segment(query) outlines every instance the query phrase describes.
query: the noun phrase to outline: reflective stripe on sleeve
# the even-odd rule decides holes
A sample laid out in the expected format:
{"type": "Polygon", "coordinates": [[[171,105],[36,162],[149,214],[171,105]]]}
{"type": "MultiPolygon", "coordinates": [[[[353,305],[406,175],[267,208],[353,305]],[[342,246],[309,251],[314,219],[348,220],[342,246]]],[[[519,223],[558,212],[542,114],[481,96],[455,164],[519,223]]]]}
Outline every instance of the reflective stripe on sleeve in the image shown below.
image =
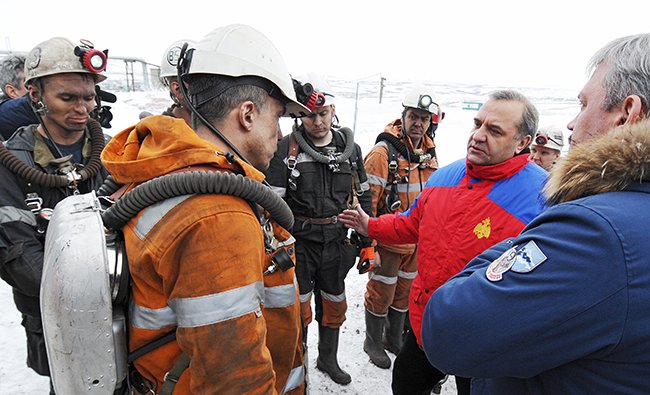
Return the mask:
{"type": "Polygon", "coordinates": [[[325,299],[331,302],[343,302],[347,299],[346,298],[345,292],[342,293],[337,295],[329,294],[321,290],[320,293],[323,299],[325,299]]]}
{"type": "Polygon", "coordinates": [[[287,381],[284,387],[281,392],[281,394],[291,391],[297,388],[304,383],[305,377],[304,366],[302,365],[292,369],[289,374],[287,381]]]}
{"type": "Polygon", "coordinates": [[[145,209],[142,215],[138,220],[133,231],[139,239],[143,240],[145,235],[171,210],[179,204],[193,195],[184,195],[176,197],[170,198],[150,206],[145,209]]]}
{"type": "Polygon", "coordinates": [[[133,304],[130,308],[130,315],[131,325],[134,327],[143,329],[156,330],[171,326],[176,326],[177,322],[176,315],[172,309],[168,306],[158,309],[153,309],[133,304]]]}
{"type": "Polygon", "coordinates": [[[387,180],[384,178],[377,175],[371,174],[367,174],[368,183],[374,185],[378,185],[382,187],[386,187],[387,180]]]}
{"type": "Polygon", "coordinates": [[[263,300],[264,287],[262,281],[257,282],[223,292],[197,297],[171,299],[168,304],[176,313],[178,321],[178,327],[195,327],[208,325],[228,320],[258,311],[263,300]]]}
{"type": "Polygon", "coordinates": [[[423,186],[419,183],[414,183],[408,184],[398,183],[397,187],[397,191],[400,193],[415,192],[421,192],[423,186]]]}
{"type": "Polygon", "coordinates": [[[388,285],[392,285],[397,283],[397,277],[391,277],[379,275],[373,272],[370,272],[369,279],[372,280],[380,282],[388,285]]]}
{"type": "Polygon", "coordinates": [[[20,209],[16,207],[12,206],[4,206],[0,208],[0,224],[12,222],[22,222],[27,224],[31,226],[36,226],[36,222],[35,215],[29,210],[20,209]]]}
{"type": "Polygon", "coordinates": [[[290,306],[295,304],[296,298],[296,289],[293,283],[290,284],[272,287],[265,287],[264,290],[264,304],[263,302],[265,308],[282,308],[290,306]]]}

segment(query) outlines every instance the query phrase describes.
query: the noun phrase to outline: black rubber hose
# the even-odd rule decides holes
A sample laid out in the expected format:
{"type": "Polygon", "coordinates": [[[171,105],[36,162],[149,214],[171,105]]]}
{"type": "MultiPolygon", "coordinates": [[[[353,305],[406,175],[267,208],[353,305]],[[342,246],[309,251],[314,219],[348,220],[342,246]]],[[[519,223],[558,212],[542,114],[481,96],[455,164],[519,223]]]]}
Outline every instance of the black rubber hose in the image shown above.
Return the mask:
{"type": "Polygon", "coordinates": [[[122,184],[117,183],[112,176],[113,175],[108,175],[104,181],[102,185],[97,191],[97,196],[111,196],[115,192],[122,187],[122,184]]]}
{"type": "MultiPolygon", "coordinates": [[[[406,147],[404,143],[400,139],[389,133],[385,132],[379,134],[377,138],[375,143],[382,141],[386,141],[394,146],[401,155],[406,158],[410,158],[410,163],[419,163],[427,161],[418,154],[415,153],[406,147]]],[[[426,153],[432,156],[429,159],[437,157],[436,156],[435,148],[430,148],[426,153]]]]}
{"type": "MultiPolygon", "coordinates": [[[[18,177],[35,184],[49,188],[65,187],[70,183],[66,175],[49,174],[30,166],[18,158],[2,144],[0,144],[0,162],[8,169],[18,177]]],[[[91,138],[91,157],[88,163],[79,173],[82,182],[98,174],[102,167],[100,156],[105,144],[103,132],[100,124],[95,120],[91,118],[87,124],[91,138]]]]}
{"type": "Polygon", "coordinates": [[[191,194],[220,194],[236,196],[258,204],[264,208],[278,224],[287,229],[292,229],[294,217],[287,203],[268,187],[261,183],[238,174],[204,171],[191,171],[187,172],[170,174],[153,179],[138,186],[122,197],[102,214],[103,224],[109,229],[116,230],[121,228],[142,210],[156,203],[173,197],[191,194]]]}
{"type": "MultiPolygon", "coordinates": [[[[328,156],[314,149],[308,144],[300,131],[296,129],[294,129],[295,138],[302,151],[306,152],[311,157],[319,163],[329,163],[330,161],[328,156]]],[[[342,163],[348,160],[353,153],[355,147],[354,142],[354,138],[352,130],[346,127],[343,127],[338,130],[344,133],[346,141],[346,145],[343,153],[335,158],[335,163],[342,163]]]]}

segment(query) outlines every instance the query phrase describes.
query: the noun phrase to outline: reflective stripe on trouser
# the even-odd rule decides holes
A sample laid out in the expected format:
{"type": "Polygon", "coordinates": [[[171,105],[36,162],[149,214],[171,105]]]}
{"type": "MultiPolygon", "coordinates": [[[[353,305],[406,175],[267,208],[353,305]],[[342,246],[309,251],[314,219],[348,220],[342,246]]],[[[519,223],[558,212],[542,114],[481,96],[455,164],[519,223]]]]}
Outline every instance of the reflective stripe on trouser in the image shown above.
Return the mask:
{"type": "Polygon", "coordinates": [[[353,265],[355,256],[351,254],[349,248],[343,244],[343,240],[334,241],[326,243],[311,241],[297,238],[296,245],[296,275],[299,283],[301,302],[301,315],[305,325],[312,321],[312,317],[310,301],[312,292],[315,296],[316,310],[316,320],[326,327],[339,328],[346,319],[345,315],[347,308],[344,280],[348,272],[353,265]]]}
{"type": "Polygon", "coordinates": [[[416,253],[408,254],[398,254],[387,250],[378,245],[377,250],[381,260],[381,266],[377,271],[369,273],[369,279],[366,290],[364,304],[367,310],[378,316],[385,316],[388,312],[388,308],[391,307],[398,311],[404,312],[408,310],[408,297],[411,284],[417,273],[417,264],[416,253]]]}

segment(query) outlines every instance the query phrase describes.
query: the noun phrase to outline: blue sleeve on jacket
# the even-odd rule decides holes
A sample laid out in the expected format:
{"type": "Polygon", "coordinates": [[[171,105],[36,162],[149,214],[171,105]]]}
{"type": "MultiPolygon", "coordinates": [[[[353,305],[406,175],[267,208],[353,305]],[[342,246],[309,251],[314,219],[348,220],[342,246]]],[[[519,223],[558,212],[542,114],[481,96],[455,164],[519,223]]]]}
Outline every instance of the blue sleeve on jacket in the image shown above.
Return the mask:
{"type": "Polygon", "coordinates": [[[543,186],[546,181],[548,173],[540,167],[532,163],[528,163],[523,169],[511,177],[495,183],[487,197],[523,223],[528,224],[543,211],[546,207],[543,195],[541,193],[543,186]]]}
{"type": "Polygon", "coordinates": [[[595,356],[612,350],[620,340],[627,312],[627,276],[621,242],[611,223],[598,213],[583,205],[567,203],[551,208],[535,219],[516,239],[503,242],[489,249],[471,261],[463,271],[437,290],[428,303],[423,319],[423,347],[431,363],[443,372],[468,377],[530,377],[587,355],[595,356]],[[525,264],[526,254],[518,255],[514,267],[502,273],[502,280],[490,281],[485,275],[490,263],[514,246],[531,246],[530,241],[543,253],[532,258],[533,265],[542,259],[537,266],[522,270],[521,262],[525,264]]]}

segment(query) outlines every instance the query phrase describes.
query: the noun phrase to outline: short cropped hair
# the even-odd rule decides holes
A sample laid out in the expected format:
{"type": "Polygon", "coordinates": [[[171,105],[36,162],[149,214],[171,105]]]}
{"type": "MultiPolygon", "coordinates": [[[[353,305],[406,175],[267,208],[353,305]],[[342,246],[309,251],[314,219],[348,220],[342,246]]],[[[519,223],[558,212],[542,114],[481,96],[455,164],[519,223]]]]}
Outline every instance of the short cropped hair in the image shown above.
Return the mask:
{"type": "Polygon", "coordinates": [[[621,103],[628,95],[636,95],[640,97],[646,117],[650,117],[650,33],[627,36],[613,40],[595,53],[588,64],[588,70],[589,74],[593,73],[598,66],[603,63],[609,66],[603,80],[603,87],[606,93],[605,111],[609,111],[621,103]]]}
{"type": "Polygon", "coordinates": [[[515,101],[524,104],[524,109],[521,120],[519,125],[517,137],[521,139],[525,138],[527,135],[534,137],[538,127],[539,115],[538,111],[533,103],[524,95],[519,92],[512,90],[499,90],[493,92],[489,95],[489,99],[500,101],[515,101]]]}
{"type": "Polygon", "coordinates": [[[0,86],[2,93],[6,95],[5,86],[9,84],[15,86],[16,88],[20,88],[18,85],[22,82],[20,77],[24,77],[24,70],[25,56],[21,55],[7,55],[2,61],[0,65],[0,86]]]}
{"type": "Polygon", "coordinates": [[[236,106],[244,101],[252,101],[260,111],[264,109],[267,103],[269,97],[266,91],[262,88],[255,85],[243,84],[241,85],[233,84],[233,77],[209,74],[197,74],[183,77],[183,81],[187,83],[189,100],[192,100],[193,106],[198,106],[197,110],[209,123],[215,123],[221,120],[236,106]],[[203,104],[196,99],[200,95],[205,96],[208,98],[203,104]]]}

